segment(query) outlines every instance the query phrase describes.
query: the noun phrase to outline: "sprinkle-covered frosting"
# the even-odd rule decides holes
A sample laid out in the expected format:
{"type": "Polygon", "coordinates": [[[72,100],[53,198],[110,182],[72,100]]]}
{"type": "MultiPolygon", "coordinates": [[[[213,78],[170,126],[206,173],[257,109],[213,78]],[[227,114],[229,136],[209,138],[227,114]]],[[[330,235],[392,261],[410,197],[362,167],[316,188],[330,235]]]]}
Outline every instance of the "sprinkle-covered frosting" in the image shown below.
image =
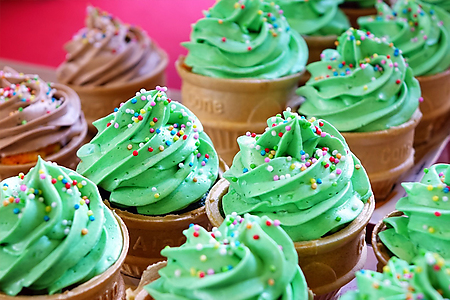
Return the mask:
{"type": "Polygon", "coordinates": [[[78,96],[70,89],[61,85],[55,85],[45,82],[36,75],[26,75],[18,72],[6,66],[0,73],[0,159],[4,165],[3,160],[11,156],[37,150],[56,144],[63,146],[70,142],[73,138],[80,135],[86,128],[78,96]]]}
{"type": "Polygon", "coordinates": [[[26,293],[35,293],[54,294],[69,286],[82,283],[104,272],[117,260],[122,250],[123,240],[119,225],[107,207],[103,204],[96,186],[90,181],[70,170],[39,159],[36,166],[26,175],[8,178],[0,183],[0,260],[0,290],[10,296],[14,296],[21,292],[26,293]]]}
{"type": "Polygon", "coordinates": [[[301,35],[321,36],[334,35],[339,35],[349,28],[350,24],[348,19],[344,13],[337,6],[343,2],[343,0],[335,0],[331,1],[327,0],[278,0],[274,2],[277,3],[283,11],[283,13],[291,27],[301,35]]]}
{"type": "Polygon", "coordinates": [[[420,76],[437,74],[446,70],[450,67],[450,14],[440,7],[415,0],[398,0],[391,9],[387,4],[380,2],[376,4],[378,12],[377,16],[363,17],[357,20],[362,29],[370,30],[375,35],[384,37],[401,50],[407,62],[412,69],[414,76],[420,76]]]}
{"type": "Polygon", "coordinates": [[[368,270],[360,270],[356,274],[358,290],[349,292],[340,298],[342,300],[373,300],[377,299],[408,300],[444,300],[450,298],[450,261],[444,259],[437,254],[430,252],[418,254],[414,259],[411,266],[406,261],[393,257],[383,269],[383,274],[368,270]]]}
{"type": "Polygon", "coordinates": [[[449,12],[450,12],[450,0],[421,0],[424,2],[438,6],[444,9],[449,12]]]}
{"type": "Polygon", "coordinates": [[[425,170],[425,175],[420,182],[411,182],[402,184],[407,193],[407,196],[399,200],[396,205],[396,209],[403,212],[406,216],[396,217],[391,217],[384,220],[388,228],[379,233],[379,238],[393,254],[409,262],[419,253],[420,249],[423,249],[435,252],[447,259],[450,259],[450,241],[449,237],[450,211],[449,193],[450,189],[450,165],[444,164],[436,164],[425,170]]]}
{"type": "Polygon", "coordinates": [[[80,86],[98,86],[125,83],[147,75],[153,71],[161,61],[161,57],[156,45],[150,39],[145,31],[135,26],[122,23],[119,19],[105,12],[88,5],[87,10],[86,27],[81,29],[64,47],[67,52],[66,60],[57,70],[58,82],[80,86]]]}
{"type": "Polygon", "coordinates": [[[299,112],[307,116],[314,116],[322,118],[328,121],[340,131],[344,132],[353,131],[365,132],[382,130],[405,123],[410,119],[418,107],[421,94],[419,83],[413,76],[411,69],[407,67],[400,50],[387,42],[384,38],[377,38],[372,33],[353,29],[350,29],[339,37],[337,50],[327,49],[322,54],[322,60],[308,65],[307,69],[312,74],[311,79],[305,85],[297,90],[297,94],[304,97],[306,101],[301,105],[299,112]]]}
{"type": "Polygon", "coordinates": [[[204,133],[202,125],[195,115],[181,104],[168,98],[165,92],[167,88],[158,86],[156,90],[148,91],[143,89],[109,115],[92,123],[99,131],[89,144],[84,145],[77,153],[81,161],[76,170],[112,194],[110,201],[120,206],[136,208],[138,213],[148,215],[161,215],[181,210],[202,197],[214,183],[218,175],[218,156],[208,136],[204,133]]]}
{"type": "Polygon", "coordinates": [[[317,239],[328,233],[336,231],[355,219],[361,212],[365,203],[372,194],[367,174],[356,157],[351,153],[341,134],[326,121],[313,119],[308,120],[286,110],[282,115],[268,118],[268,127],[262,135],[251,133],[237,138],[240,150],[234,159],[231,168],[223,175],[230,183],[229,191],[222,199],[223,209],[226,215],[234,211],[241,215],[247,213],[279,219],[283,228],[294,241],[300,241],[317,239]]]}
{"type": "Polygon", "coordinates": [[[293,243],[285,232],[281,229],[277,220],[273,221],[265,216],[261,218],[247,214],[243,218],[235,214],[228,216],[219,228],[213,228],[212,233],[195,224],[183,232],[187,239],[186,243],[179,247],[175,248],[166,247],[161,253],[168,258],[167,266],[159,271],[161,278],[144,287],[155,300],[176,299],[183,300],[192,299],[205,300],[209,299],[222,300],[234,299],[241,300],[265,299],[270,300],[308,300],[308,290],[304,276],[298,265],[298,258],[293,243]]]}
{"type": "Polygon", "coordinates": [[[191,41],[181,44],[190,51],[185,60],[186,65],[192,67],[192,72],[212,77],[227,78],[250,78],[273,79],[303,71],[308,58],[308,48],[301,36],[291,29],[279,6],[274,3],[269,3],[262,0],[221,0],[205,13],[206,17],[194,24],[191,34],[191,41]]]}

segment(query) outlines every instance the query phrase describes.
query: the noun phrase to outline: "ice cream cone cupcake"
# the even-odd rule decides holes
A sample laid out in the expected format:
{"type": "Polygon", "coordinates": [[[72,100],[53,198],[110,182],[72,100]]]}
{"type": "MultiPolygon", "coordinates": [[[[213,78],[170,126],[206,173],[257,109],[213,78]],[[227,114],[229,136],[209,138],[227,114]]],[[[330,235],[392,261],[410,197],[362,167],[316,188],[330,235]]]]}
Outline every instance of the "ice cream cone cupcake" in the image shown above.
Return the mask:
{"type": "Polygon", "coordinates": [[[168,61],[167,54],[155,44],[141,28],[122,23],[119,19],[97,8],[89,6],[87,10],[86,27],[80,30],[64,47],[67,52],[66,61],[61,64],[57,71],[57,77],[59,82],[67,85],[76,91],[80,97],[82,105],[91,133],[95,134],[95,129],[92,122],[106,115],[121,103],[125,99],[132,97],[136,91],[142,88],[150,89],[156,86],[165,84],[165,71],[168,61]]]}
{"type": "Polygon", "coordinates": [[[0,180],[27,171],[36,164],[38,156],[51,160],[68,167],[74,168],[78,162],[76,152],[81,145],[86,135],[87,127],[80,105],[80,99],[74,91],[65,85],[51,83],[47,83],[34,75],[20,73],[6,66],[0,73],[0,180]]]}
{"type": "Polygon", "coordinates": [[[287,235],[279,226],[277,220],[273,221],[266,217],[261,218],[247,214],[243,218],[234,214],[227,217],[225,222],[218,228],[214,228],[211,233],[196,224],[183,232],[187,238],[186,243],[179,247],[163,249],[163,254],[168,257],[167,265],[160,264],[150,266],[145,273],[137,290],[128,294],[128,300],[153,299],[157,300],[170,298],[189,299],[254,299],[263,296],[272,300],[285,299],[312,300],[312,294],[308,290],[304,276],[297,264],[297,257],[292,242],[287,235]],[[183,263],[179,260],[183,256],[183,263]]]}
{"type": "Polygon", "coordinates": [[[247,213],[279,219],[280,225],[292,239],[299,258],[299,264],[305,275],[308,285],[315,294],[317,299],[332,299],[344,285],[353,279],[355,271],[362,268],[366,259],[365,228],[370,219],[375,205],[367,175],[357,159],[349,150],[342,136],[338,131],[325,121],[312,119],[308,120],[286,110],[283,117],[279,115],[268,119],[266,131],[262,135],[242,136],[237,140],[241,150],[234,159],[231,167],[211,190],[206,202],[207,213],[212,225],[217,227],[222,223],[225,215],[232,211],[242,214],[247,213]]]}
{"type": "Polygon", "coordinates": [[[448,200],[450,171],[449,165],[445,164],[436,164],[425,170],[425,174],[420,182],[410,182],[402,184],[407,193],[406,197],[402,198],[397,202],[396,207],[397,211],[393,212],[377,224],[373,232],[372,239],[374,250],[378,260],[378,268],[379,270],[386,265],[390,257],[396,256],[401,259],[411,262],[415,256],[419,254],[423,249],[437,253],[446,259],[450,258],[450,242],[445,237],[448,231],[447,225],[449,221],[450,212],[450,208],[448,200]]]}
{"type": "Polygon", "coordinates": [[[360,28],[357,21],[359,17],[368,16],[376,14],[376,10],[375,5],[378,0],[344,0],[344,3],[340,5],[342,10],[348,18],[352,27],[355,28],[360,28]]]}
{"type": "Polygon", "coordinates": [[[275,3],[245,0],[237,2],[233,0],[221,0],[206,12],[206,17],[194,24],[190,41],[182,44],[189,52],[186,58],[181,57],[176,64],[178,72],[182,79],[182,99],[184,104],[198,116],[215,145],[220,156],[230,165],[233,156],[238,150],[236,139],[247,131],[256,132],[262,130],[268,117],[282,111],[286,105],[295,95],[295,90],[308,58],[308,51],[306,43],[298,33],[291,29],[280,9],[275,3]]]}
{"type": "Polygon", "coordinates": [[[450,289],[448,284],[450,281],[450,261],[444,259],[436,253],[430,252],[422,252],[416,256],[411,264],[403,260],[393,257],[388,263],[384,269],[379,273],[369,270],[362,270],[356,273],[358,289],[355,291],[349,291],[339,299],[346,300],[381,299],[433,299],[442,300],[450,298],[450,289]]]}
{"type": "Polygon", "coordinates": [[[109,115],[95,122],[98,133],[91,142],[83,146],[78,152],[81,161],[76,170],[97,184],[108,194],[109,204],[123,219],[130,232],[130,250],[122,270],[127,274],[139,278],[147,266],[163,259],[159,252],[166,246],[179,246],[185,241],[181,231],[192,223],[197,223],[206,227],[210,226],[204,208],[204,200],[219,174],[219,159],[210,139],[203,130],[202,124],[194,114],[181,104],[166,97],[166,87],[159,87],[151,91],[142,90],[109,115]]]}
{"type": "Polygon", "coordinates": [[[392,45],[368,32],[350,29],[338,38],[338,50],[329,49],[324,51],[322,61],[311,64],[307,67],[312,76],[305,86],[299,88],[296,93],[305,99],[298,112],[309,117],[314,116],[327,120],[341,132],[353,153],[360,159],[369,176],[378,206],[385,199],[400,176],[412,167],[414,162],[414,154],[413,145],[414,131],[422,115],[418,109],[421,93],[418,81],[413,77],[411,69],[407,66],[399,50],[392,45]]]}
{"type": "Polygon", "coordinates": [[[120,272],[121,266],[126,256],[129,241],[126,227],[119,217],[111,212],[103,204],[96,186],[90,181],[71,170],[39,159],[36,166],[26,175],[8,178],[1,182],[0,196],[4,201],[0,209],[0,216],[3,225],[0,231],[0,256],[3,266],[0,275],[0,300],[7,300],[95,300],[106,299],[119,300],[124,298],[125,288],[120,272]]]}
{"type": "Polygon", "coordinates": [[[420,84],[422,95],[420,106],[423,116],[415,134],[414,147],[419,150],[416,161],[422,157],[427,150],[441,142],[450,132],[450,128],[447,123],[450,112],[450,88],[448,84],[450,77],[450,42],[447,37],[450,33],[450,14],[438,6],[414,0],[407,1],[399,0],[391,7],[381,2],[376,4],[379,15],[362,18],[358,21],[363,29],[369,30],[377,36],[382,37],[396,46],[404,57],[420,84]]]}

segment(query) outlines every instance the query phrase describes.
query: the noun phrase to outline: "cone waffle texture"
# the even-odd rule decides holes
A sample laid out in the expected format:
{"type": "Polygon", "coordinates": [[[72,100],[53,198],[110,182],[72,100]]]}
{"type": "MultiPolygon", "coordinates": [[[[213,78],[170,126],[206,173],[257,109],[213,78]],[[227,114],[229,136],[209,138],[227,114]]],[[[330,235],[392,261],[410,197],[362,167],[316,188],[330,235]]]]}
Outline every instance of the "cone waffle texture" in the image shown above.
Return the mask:
{"type": "Polygon", "coordinates": [[[227,164],[231,164],[233,158],[239,149],[236,141],[238,137],[248,132],[262,132],[267,126],[267,118],[282,112],[290,100],[296,97],[295,90],[302,74],[300,73],[272,80],[260,79],[225,79],[208,77],[192,73],[184,64],[184,57],[180,57],[176,63],[177,70],[182,80],[182,87],[181,91],[182,101],[201,121],[205,131],[212,140],[217,151],[227,164]]]}
{"type": "MultiPolygon", "coordinates": [[[[305,276],[308,283],[308,287],[316,294],[317,299],[333,299],[336,295],[340,288],[349,282],[355,277],[354,273],[362,268],[365,264],[367,253],[367,247],[365,241],[365,228],[371,217],[375,206],[375,201],[372,196],[365,205],[363,210],[357,218],[343,229],[336,233],[320,239],[310,241],[298,242],[293,242],[299,257],[299,264],[305,276]]],[[[228,192],[229,182],[221,178],[211,190],[206,201],[206,210],[212,226],[217,227],[223,222],[223,218],[221,214],[221,205],[222,197],[228,192]]]]}
{"type": "Polygon", "coordinates": [[[108,269],[103,273],[80,285],[72,289],[60,294],[33,296],[8,296],[0,292],[0,300],[107,300],[120,300],[125,298],[125,285],[120,270],[128,251],[129,239],[127,229],[123,221],[115,214],[113,214],[120,226],[123,237],[123,242],[122,253],[116,262],[108,269]]]}
{"type": "Polygon", "coordinates": [[[409,121],[399,126],[393,127],[387,130],[368,132],[343,132],[342,134],[351,150],[360,160],[368,174],[371,183],[372,189],[378,205],[387,197],[395,183],[402,174],[410,169],[414,164],[414,151],[413,147],[414,131],[421,117],[421,113],[417,110],[409,121]]]}

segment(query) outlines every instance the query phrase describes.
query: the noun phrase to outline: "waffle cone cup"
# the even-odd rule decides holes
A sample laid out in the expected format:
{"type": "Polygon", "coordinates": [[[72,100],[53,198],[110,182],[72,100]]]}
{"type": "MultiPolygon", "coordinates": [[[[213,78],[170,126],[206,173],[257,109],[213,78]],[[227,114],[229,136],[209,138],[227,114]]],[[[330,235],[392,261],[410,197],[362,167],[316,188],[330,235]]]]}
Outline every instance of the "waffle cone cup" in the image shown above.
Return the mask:
{"type": "Polygon", "coordinates": [[[96,120],[108,115],[123,102],[132,97],[135,96],[136,92],[143,88],[148,89],[154,89],[155,86],[160,85],[162,86],[166,84],[165,72],[168,62],[168,56],[162,49],[157,49],[161,57],[161,61],[157,67],[150,73],[126,83],[119,83],[102,86],[81,86],[65,84],[77,92],[81,100],[82,109],[85,115],[91,135],[95,134],[96,130],[92,123],[96,120]]]}
{"type": "MultiPolygon", "coordinates": [[[[143,273],[141,280],[138,286],[135,290],[127,289],[126,294],[126,300],[155,300],[144,290],[144,286],[145,286],[154,281],[160,277],[158,273],[160,269],[167,265],[167,261],[162,261],[149,266],[143,273]]],[[[309,300],[313,300],[313,295],[311,291],[312,290],[308,290],[309,300]]]]}
{"type": "Polygon", "coordinates": [[[335,43],[337,39],[337,35],[319,36],[310,36],[304,35],[302,36],[306,42],[308,46],[309,52],[308,64],[313,62],[320,61],[321,59],[321,53],[326,49],[331,49],[336,48],[336,47],[335,43]]]}
{"type": "MultiPolygon", "coordinates": [[[[77,136],[73,137],[71,141],[67,144],[62,147],[59,151],[49,156],[45,157],[45,159],[50,161],[55,162],[60,165],[67,167],[71,169],[75,169],[79,161],[79,159],[76,154],[79,148],[84,144],[87,133],[87,127],[86,120],[82,116],[82,125],[83,129],[81,133],[77,136]]],[[[36,162],[31,163],[16,165],[10,165],[0,164],[0,181],[3,179],[14,176],[16,176],[21,172],[25,173],[31,168],[35,166],[36,162]]]]}
{"type": "Polygon", "coordinates": [[[434,75],[417,77],[418,81],[419,81],[424,101],[420,103],[420,109],[423,115],[422,119],[417,127],[414,139],[414,147],[419,150],[416,156],[416,161],[420,159],[426,152],[430,148],[442,141],[450,132],[450,75],[450,68],[444,72],[434,75]]]}
{"type": "Polygon", "coordinates": [[[59,294],[50,295],[28,296],[9,296],[0,292],[0,300],[120,300],[125,298],[125,285],[120,270],[128,251],[129,243],[129,238],[127,229],[123,221],[114,213],[114,216],[119,224],[123,238],[123,246],[121,254],[115,263],[103,273],[76,287],[59,294]]]}
{"type": "Polygon", "coordinates": [[[182,86],[181,90],[182,102],[200,119],[205,131],[212,140],[217,151],[227,164],[231,164],[233,158],[239,149],[236,141],[238,137],[248,132],[262,132],[267,126],[266,122],[269,117],[282,112],[288,102],[295,97],[295,92],[302,73],[271,80],[263,79],[225,79],[209,77],[193,73],[184,63],[184,57],[180,56],[176,63],[178,73],[182,79],[182,86]]]}
{"type": "Polygon", "coordinates": [[[367,8],[344,8],[343,6],[342,10],[349,19],[350,23],[353,28],[359,28],[357,21],[358,18],[364,16],[377,15],[377,11],[375,7],[367,8]]]}
{"type": "Polygon", "coordinates": [[[385,267],[392,255],[386,246],[380,241],[378,234],[382,231],[386,230],[386,224],[382,221],[389,217],[395,217],[402,216],[404,212],[397,211],[393,211],[386,216],[376,224],[372,233],[372,244],[373,250],[378,261],[377,266],[377,271],[382,273],[384,265],[385,267]]]}
{"type": "Polygon", "coordinates": [[[414,164],[414,151],[413,147],[414,131],[421,118],[421,113],[417,109],[410,120],[403,124],[386,130],[370,132],[342,132],[343,135],[351,151],[358,157],[368,174],[374,195],[377,201],[377,206],[382,205],[395,183],[403,173],[409,170],[414,164]]]}
{"type": "MultiPolygon", "coordinates": [[[[367,255],[367,247],[365,241],[365,229],[371,217],[375,207],[375,201],[373,195],[365,205],[360,215],[352,222],[344,228],[337,232],[328,236],[316,240],[297,242],[293,242],[299,257],[299,264],[306,278],[309,287],[315,295],[314,299],[326,300],[335,298],[341,287],[351,281],[355,276],[355,272],[363,268],[367,255]]],[[[221,214],[222,208],[222,197],[228,192],[229,182],[221,178],[211,190],[206,201],[206,211],[212,226],[217,227],[225,220],[221,214]]]]}

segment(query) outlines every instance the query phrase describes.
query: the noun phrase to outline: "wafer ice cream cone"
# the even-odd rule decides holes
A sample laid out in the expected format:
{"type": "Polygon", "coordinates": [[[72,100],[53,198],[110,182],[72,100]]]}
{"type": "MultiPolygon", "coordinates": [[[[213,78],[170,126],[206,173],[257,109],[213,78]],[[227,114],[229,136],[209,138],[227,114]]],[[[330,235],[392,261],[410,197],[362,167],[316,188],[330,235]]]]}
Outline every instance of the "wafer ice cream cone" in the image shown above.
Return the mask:
{"type": "Polygon", "coordinates": [[[373,7],[366,8],[346,7],[342,7],[343,12],[346,14],[349,19],[350,23],[353,28],[359,28],[357,21],[358,18],[364,16],[376,15],[377,14],[377,10],[373,7]]]}
{"type": "MultiPolygon", "coordinates": [[[[421,76],[417,77],[421,87],[423,101],[420,104],[420,109],[423,115],[421,120],[415,132],[414,141],[414,147],[419,149],[424,148],[429,148],[435,145],[444,139],[450,132],[450,127],[448,124],[450,109],[450,85],[448,84],[450,80],[450,68],[449,70],[435,75],[427,76],[421,76]]],[[[416,155],[416,161],[420,159],[422,155],[416,155]]]]}
{"type": "Polygon", "coordinates": [[[336,35],[320,36],[312,36],[304,35],[303,37],[308,45],[309,53],[308,63],[322,60],[321,59],[321,53],[326,49],[336,48],[335,44],[337,37],[336,35]]]}
{"type": "Polygon", "coordinates": [[[128,251],[129,243],[129,238],[127,229],[123,221],[114,213],[114,216],[119,224],[123,238],[123,246],[121,254],[115,263],[103,273],[82,284],[64,292],[59,294],[49,295],[41,295],[33,296],[29,295],[25,296],[20,295],[14,296],[9,296],[0,292],[0,300],[106,300],[122,300],[125,296],[125,285],[120,271],[128,251]]]}
{"type": "Polygon", "coordinates": [[[393,211],[387,215],[384,219],[379,221],[374,228],[371,239],[372,241],[372,247],[374,251],[376,257],[378,261],[377,266],[377,271],[382,272],[384,266],[386,266],[388,261],[393,255],[387,248],[380,240],[378,234],[387,228],[385,223],[382,221],[386,218],[391,217],[398,217],[403,215],[403,213],[399,211],[393,211]]]}
{"type": "Polygon", "coordinates": [[[392,127],[386,130],[367,132],[341,132],[352,152],[357,156],[368,173],[374,195],[377,201],[377,205],[381,205],[383,200],[387,197],[395,183],[403,173],[410,169],[414,163],[414,151],[413,146],[414,130],[418,125],[422,114],[417,110],[409,121],[399,126],[392,127]]]}
{"type": "MultiPolygon", "coordinates": [[[[353,279],[355,271],[360,270],[366,261],[367,249],[365,241],[365,227],[369,221],[375,206],[375,199],[371,197],[358,217],[346,227],[331,235],[316,240],[299,242],[293,242],[299,257],[299,264],[305,275],[309,287],[315,294],[315,299],[333,299],[342,287],[353,279]]],[[[222,197],[228,192],[229,182],[222,178],[211,190],[206,201],[206,212],[210,221],[212,226],[217,227],[222,223],[224,219],[222,211],[222,197]]]]}
{"type": "Polygon", "coordinates": [[[184,63],[184,57],[180,57],[176,63],[177,70],[183,81],[181,90],[183,103],[200,119],[206,132],[211,138],[217,151],[227,164],[231,164],[233,158],[239,149],[235,139],[247,132],[261,132],[267,126],[266,122],[268,117],[282,112],[290,100],[295,97],[295,90],[302,73],[287,76],[277,79],[226,79],[209,77],[193,73],[184,63]]]}
{"type": "Polygon", "coordinates": [[[138,286],[135,290],[127,289],[126,294],[126,300],[152,300],[153,298],[144,290],[144,286],[152,282],[160,277],[158,273],[159,270],[167,265],[167,261],[161,261],[147,267],[146,271],[143,271],[141,279],[138,286]]]}

